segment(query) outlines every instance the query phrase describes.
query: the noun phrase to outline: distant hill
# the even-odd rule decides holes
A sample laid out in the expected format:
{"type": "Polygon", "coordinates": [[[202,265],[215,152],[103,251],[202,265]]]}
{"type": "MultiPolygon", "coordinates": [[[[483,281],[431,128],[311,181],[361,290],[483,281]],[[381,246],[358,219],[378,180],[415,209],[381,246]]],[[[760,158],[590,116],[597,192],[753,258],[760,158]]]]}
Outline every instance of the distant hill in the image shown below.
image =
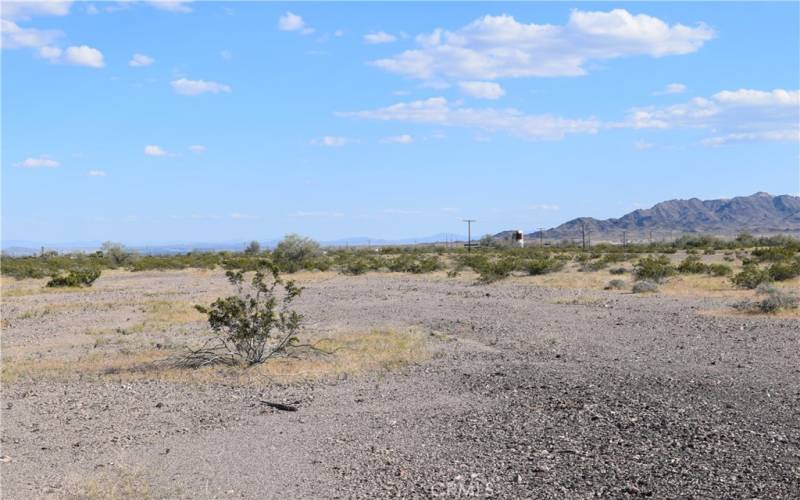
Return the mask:
{"type": "MultiPolygon", "coordinates": [[[[785,234],[800,235],[800,197],[788,195],[773,196],[762,191],[749,196],[736,197],[730,199],[702,200],[695,198],[687,200],[670,200],[659,203],[648,209],[638,209],[619,218],[600,220],[590,217],[581,217],[544,231],[543,237],[550,240],[581,239],[582,225],[593,241],[621,241],[624,232],[628,241],[649,239],[651,232],[654,239],[673,238],[685,234],[706,234],[724,236],[732,236],[745,231],[758,235],[785,234]]],[[[526,239],[538,239],[542,235],[538,231],[526,235],[526,239]]],[[[510,232],[504,231],[495,236],[503,239],[510,232]]]]}

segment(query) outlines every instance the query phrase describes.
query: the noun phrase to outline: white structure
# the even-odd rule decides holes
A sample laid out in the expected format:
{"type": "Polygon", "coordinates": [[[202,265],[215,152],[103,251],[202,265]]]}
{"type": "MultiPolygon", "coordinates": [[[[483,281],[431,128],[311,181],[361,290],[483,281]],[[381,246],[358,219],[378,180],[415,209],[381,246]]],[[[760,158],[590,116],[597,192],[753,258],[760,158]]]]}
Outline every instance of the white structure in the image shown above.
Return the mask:
{"type": "Polygon", "coordinates": [[[515,244],[521,248],[524,248],[524,234],[521,230],[517,230],[512,233],[511,237],[512,241],[512,244],[515,244]]]}

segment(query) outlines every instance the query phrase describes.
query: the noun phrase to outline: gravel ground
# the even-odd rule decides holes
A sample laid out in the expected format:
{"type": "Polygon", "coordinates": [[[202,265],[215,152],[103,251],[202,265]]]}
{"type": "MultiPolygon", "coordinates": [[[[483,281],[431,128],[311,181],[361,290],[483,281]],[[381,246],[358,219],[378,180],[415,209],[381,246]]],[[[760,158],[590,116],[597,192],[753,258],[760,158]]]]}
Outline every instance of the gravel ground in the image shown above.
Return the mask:
{"type": "MultiPolygon", "coordinates": [[[[416,327],[444,334],[430,337],[436,355],[429,361],[391,372],[290,385],[242,385],[153,381],[120,382],[72,379],[31,382],[22,379],[2,387],[2,498],[70,497],[88,482],[128,482],[133,496],[192,498],[334,498],[495,496],[501,498],[655,497],[660,498],[800,498],[800,323],[795,319],[711,316],[699,312],[726,307],[720,299],[561,290],[533,286],[523,279],[479,287],[464,279],[373,274],[357,277],[322,275],[307,281],[299,305],[311,328],[353,330],[375,327],[416,327]],[[298,412],[278,411],[260,401],[297,402],[298,412]]],[[[104,275],[90,291],[10,296],[3,300],[3,353],[57,352],[65,339],[93,350],[86,328],[123,327],[139,322],[141,297],[205,301],[227,290],[221,273],[173,272],[104,275]],[[34,313],[50,303],[54,313],[34,313]]],[[[170,330],[144,333],[158,340],[175,333],[170,330]]]]}

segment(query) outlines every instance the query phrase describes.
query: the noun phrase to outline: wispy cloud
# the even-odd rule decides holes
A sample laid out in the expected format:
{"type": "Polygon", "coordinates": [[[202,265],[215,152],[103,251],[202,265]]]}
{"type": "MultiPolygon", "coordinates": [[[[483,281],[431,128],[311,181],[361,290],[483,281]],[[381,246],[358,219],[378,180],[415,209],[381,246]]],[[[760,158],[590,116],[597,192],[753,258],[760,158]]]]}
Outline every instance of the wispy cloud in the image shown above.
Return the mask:
{"type": "Polygon", "coordinates": [[[466,81],[462,82],[459,82],[459,87],[463,93],[469,96],[481,99],[495,100],[505,95],[505,91],[500,84],[493,82],[471,81],[466,81]]]}
{"type": "Polygon", "coordinates": [[[410,144],[414,142],[413,136],[406,134],[401,134],[403,135],[392,136],[384,138],[379,141],[383,143],[398,144],[410,144]]]}
{"type": "Polygon", "coordinates": [[[156,157],[167,156],[168,152],[159,146],[157,145],[146,145],[144,148],[144,154],[148,156],[152,156],[156,157]]]}
{"type": "Polygon", "coordinates": [[[179,94],[189,96],[194,96],[206,93],[211,93],[215,94],[220,93],[230,93],[233,89],[228,85],[212,81],[198,80],[191,80],[184,78],[171,81],[171,85],[174,91],[179,94]]]}
{"type": "Polygon", "coordinates": [[[255,220],[260,219],[260,216],[255,215],[245,214],[236,212],[230,214],[230,218],[236,220],[255,220]]]}
{"type": "Polygon", "coordinates": [[[138,54],[134,54],[130,61],[127,63],[131,67],[142,67],[151,65],[156,61],[152,57],[142,54],[136,53],[138,54]]]}
{"type": "Polygon", "coordinates": [[[381,31],[375,32],[364,35],[363,40],[368,44],[382,44],[389,43],[393,42],[397,40],[397,36],[381,31]]]}
{"type": "Polygon", "coordinates": [[[313,145],[329,147],[340,147],[353,142],[353,141],[345,137],[337,136],[324,136],[321,138],[312,140],[311,143],[313,145]]]}
{"type": "Polygon", "coordinates": [[[108,174],[104,171],[100,170],[89,170],[86,174],[90,177],[104,177],[108,174]]]}
{"type": "Polygon", "coordinates": [[[55,168],[60,166],[60,163],[57,161],[45,156],[35,157],[30,157],[21,162],[15,165],[22,168],[55,168]]]}
{"type": "Polygon", "coordinates": [[[677,94],[685,92],[687,89],[687,85],[680,83],[672,83],[667,85],[661,90],[654,92],[653,95],[660,95],[677,94]]]}
{"type": "Polygon", "coordinates": [[[189,149],[192,153],[199,154],[206,152],[206,147],[202,145],[193,145],[189,146],[189,149]]]}
{"type": "Polygon", "coordinates": [[[337,218],[344,217],[344,213],[336,211],[299,211],[288,214],[288,217],[301,218],[337,218]]]}
{"type": "Polygon", "coordinates": [[[178,13],[188,13],[192,12],[192,8],[189,5],[193,0],[148,0],[148,3],[160,10],[178,13]]]}

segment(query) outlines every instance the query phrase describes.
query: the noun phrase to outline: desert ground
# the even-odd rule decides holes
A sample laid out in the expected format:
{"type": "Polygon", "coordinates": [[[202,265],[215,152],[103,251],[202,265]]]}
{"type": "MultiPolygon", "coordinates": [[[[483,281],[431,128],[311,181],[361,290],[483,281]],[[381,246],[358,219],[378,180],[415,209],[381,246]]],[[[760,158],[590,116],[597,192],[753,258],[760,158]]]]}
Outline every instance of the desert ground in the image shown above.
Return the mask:
{"type": "Polygon", "coordinates": [[[800,322],[797,315],[748,315],[732,312],[730,303],[753,292],[732,290],[723,277],[675,277],[655,295],[601,290],[611,276],[606,271],[512,278],[485,286],[467,274],[454,278],[444,275],[302,273],[294,276],[305,288],[296,305],[306,318],[301,340],[333,354],[310,350],[254,368],[211,367],[183,370],[166,362],[202,341],[208,329],[203,315],[193,309],[231,291],[222,271],[189,270],[160,272],[106,271],[90,289],[46,289],[43,280],[3,280],[2,325],[2,498],[360,498],[411,497],[585,498],[594,497],[719,498],[800,498],[800,322]],[[282,411],[266,403],[289,404],[298,411],[282,411]]]}

